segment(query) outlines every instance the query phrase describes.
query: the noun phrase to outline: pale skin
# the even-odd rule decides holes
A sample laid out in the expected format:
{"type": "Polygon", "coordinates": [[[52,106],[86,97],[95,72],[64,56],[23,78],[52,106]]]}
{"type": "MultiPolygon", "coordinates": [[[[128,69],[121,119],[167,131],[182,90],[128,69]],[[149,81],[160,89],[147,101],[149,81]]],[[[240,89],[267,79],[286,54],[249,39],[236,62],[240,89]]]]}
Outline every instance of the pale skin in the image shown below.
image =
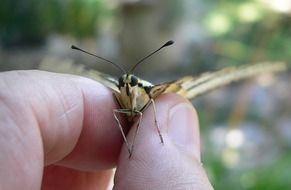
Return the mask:
{"type": "MultiPolygon", "coordinates": [[[[144,111],[140,126],[139,132],[135,140],[135,148],[130,159],[128,157],[128,152],[114,118],[112,110],[117,108],[116,104],[111,91],[99,83],[82,77],[37,71],[13,71],[0,73],[0,189],[106,189],[112,174],[111,169],[117,167],[116,173],[114,177],[114,189],[191,189],[208,190],[212,189],[206,174],[202,166],[200,158],[199,127],[196,112],[188,101],[176,95],[170,94],[163,95],[155,100],[158,120],[164,140],[164,144],[161,143],[155,127],[151,105],[144,111]],[[176,113],[184,113],[181,117],[176,113]]],[[[135,126],[133,126],[127,136],[128,141],[132,142],[135,126]]],[[[122,126],[126,126],[126,119],[121,120],[122,126]]]]}

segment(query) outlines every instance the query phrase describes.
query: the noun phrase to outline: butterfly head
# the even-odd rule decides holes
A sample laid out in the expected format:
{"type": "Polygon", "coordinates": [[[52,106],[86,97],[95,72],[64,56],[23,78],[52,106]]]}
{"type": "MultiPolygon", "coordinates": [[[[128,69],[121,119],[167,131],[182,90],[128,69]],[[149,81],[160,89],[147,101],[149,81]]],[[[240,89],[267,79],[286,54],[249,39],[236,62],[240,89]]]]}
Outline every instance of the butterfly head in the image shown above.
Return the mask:
{"type": "Polygon", "coordinates": [[[142,80],[132,74],[127,74],[129,73],[133,73],[133,72],[137,67],[139,65],[147,59],[165,47],[172,45],[175,41],[170,40],[163,45],[159,48],[148,55],[139,61],[127,72],[124,68],[113,62],[102,57],[101,57],[72,45],[71,48],[85,53],[98,58],[109,63],[110,63],[118,69],[123,73],[126,73],[120,77],[117,85],[119,89],[121,92],[125,92],[127,96],[130,96],[135,93],[136,94],[138,93],[138,89],[141,88],[146,89],[150,89],[150,86],[152,86],[149,82],[142,80]]]}
{"type": "Polygon", "coordinates": [[[127,96],[130,96],[131,95],[133,90],[136,88],[138,88],[139,82],[139,78],[132,74],[125,74],[119,78],[118,81],[118,88],[121,89],[125,89],[127,96]]]}

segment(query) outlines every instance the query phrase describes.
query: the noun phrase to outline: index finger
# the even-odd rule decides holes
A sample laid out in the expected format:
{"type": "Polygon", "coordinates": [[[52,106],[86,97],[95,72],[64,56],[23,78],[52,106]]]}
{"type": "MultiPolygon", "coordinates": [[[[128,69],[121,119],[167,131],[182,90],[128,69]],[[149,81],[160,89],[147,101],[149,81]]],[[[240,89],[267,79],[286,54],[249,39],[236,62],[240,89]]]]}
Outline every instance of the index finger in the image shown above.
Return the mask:
{"type": "Polygon", "coordinates": [[[21,133],[21,143],[24,143],[25,149],[15,151],[24,151],[24,155],[32,154],[42,156],[35,151],[43,151],[44,155],[45,165],[55,163],[76,169],[89,170],[106,169],[115,166],[120,150],[123,141],[119,131],[115,124],[112,111],[115,106],[115,103],[110,90],[97,82],[85,78],[69,75],[56,74],[47,72],[35,71],[18,71],[16,72],[6,72],[1,74],[0,82],[1,90],[1,102],[5,104],[9,112],[7,115],[11,120],[15,121],[15,131],[7,131],[7,133],[21,133]],[[43,150],[33,147],[38,143],[42,143],[43,150]],[[35,135],[27,135],[27,131],[35,135]]]}

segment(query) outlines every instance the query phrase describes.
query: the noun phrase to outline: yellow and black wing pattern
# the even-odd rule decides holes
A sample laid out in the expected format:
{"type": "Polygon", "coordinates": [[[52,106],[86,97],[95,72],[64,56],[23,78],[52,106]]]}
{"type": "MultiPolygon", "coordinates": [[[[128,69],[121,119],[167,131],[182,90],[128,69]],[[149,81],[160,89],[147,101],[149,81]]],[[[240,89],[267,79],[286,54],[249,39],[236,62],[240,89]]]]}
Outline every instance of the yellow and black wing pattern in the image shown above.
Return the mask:
{"type": "Polygon", "coordinates": [[[163,93],[176,93],[188,99],[192,99],[198,96],[206,93],[212,90],[225,85],[229,84],[229,83],[256,76],[264,73],[277,72],[283,71],[287,69],[286,63],[282,62],[278,62],[274,63],[262,63],[246,65],[238,67],[231,67],[220,70],[215,72],[211,72],[205,73],[197,77],[189,76],[184,77],[178,80],[166,83],[159,84],[154,86],[151,91],[151,97],[155,98],[163,93]]]}
{"type": "MultiPolygon", "coordinates": [[[[155,98],[164,93],[175,93],[180,95],[190,100],[200,95],[202,95],[210,91],[233,82],[257,76],[261,74],[273,72],[278,72],[287,70],[287,64],[283,62],[264,62],[262,63],[250,64],[237,67],[230,67],[217,71],[204,73],[197,77],[191,76],[186,76],[174,81],[162,83],[162,84],[153,85],[149,93],[151,97],[155,99],[155,98]]],[[[94,70],[87,70],[82,66],[78,66],[74,64],[66,62],[62,63],[61,61],[57,60],[53,60],[46,63],[44,62],[39,69],[57,72],[66,72],[71,71],[72,74],[82,75],[83,76],[97,81],[101,83],[115,92],[120,93],[118,86],[118,80],[110,75],[102,73],[98,71],[94,70]],[[65,70],[62,68],[66,68],[65,70]]]]}

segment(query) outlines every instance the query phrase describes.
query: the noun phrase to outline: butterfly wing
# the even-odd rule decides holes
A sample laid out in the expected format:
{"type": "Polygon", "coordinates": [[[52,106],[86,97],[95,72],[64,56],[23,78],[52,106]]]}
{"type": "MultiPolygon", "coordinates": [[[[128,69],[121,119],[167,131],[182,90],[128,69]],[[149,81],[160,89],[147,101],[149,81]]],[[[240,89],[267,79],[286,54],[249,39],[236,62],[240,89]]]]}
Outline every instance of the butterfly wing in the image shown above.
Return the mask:
{"type": "Polygon", "coordinates": [[[118,81],[113,77],[107,74],[102,73],[95,70],[89,70],[82,75],[83,76],[84,76],[97,81],[101,83],[115,92],[120,93],[119,89],[118,88],[118,81]]]}
{"type": "Polygon", "coordinates": [[[166,93],[176,93],[183,96],[183,97],[187,97],[187,92],[186,88],[183,87],[183,84],[187,84],[188,81],[192,81],[193,79],[193,77],[189,76],[185,77],[184,77],[178,80],[173,81],[160,84],[156,85],[152,88],[150,92],[150,96],[155,99],[157,97],[161,94],[166,93]]]}
{"type": "Polygon", "coordinates": [[[91,69],[92,70],[85,68],[85,66],[84,65],[76,64],[69,60],[64,60],[54,57],[48,57],[43,60],[39,66],[39,69],[53,72],[73,74],[83,76],[97,81],[101,83],[111,89],[115,92],[119,93],[119,90],[117,86],[118,85],[118,81],[113,77],[107,74],[102,73],[91,69]]]}
{"type": "Polygon", "coordinates": [[[256,76],[263,73],[272,72],[276,72],[283,71],[287,69],[286,63],[280,62],[276,63],[262,63],[243,66],[235,68],[235,67],[226,68],[215,72],[205,73],[197,77],[188,76],[172,82],[160,84],[153,87],[151,91],[151,95],[154,99],[161,94],[170,92],[172,93],[176,93],[188,99],[192,99],[198,96],[206,93],[212,90],[230,83],[236,81],[256,76]]]}

